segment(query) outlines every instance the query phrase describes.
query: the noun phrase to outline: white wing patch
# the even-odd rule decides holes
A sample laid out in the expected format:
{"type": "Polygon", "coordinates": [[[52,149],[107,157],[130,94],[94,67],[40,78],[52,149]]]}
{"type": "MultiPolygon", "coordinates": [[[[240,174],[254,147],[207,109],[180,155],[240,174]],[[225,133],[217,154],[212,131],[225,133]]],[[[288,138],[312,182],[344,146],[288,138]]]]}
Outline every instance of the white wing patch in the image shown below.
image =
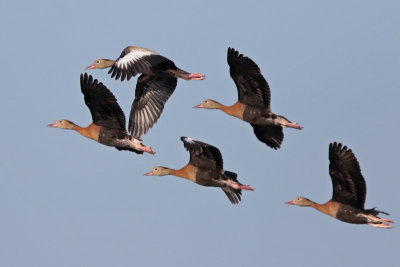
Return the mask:
{"type": "Polygon", "coordinates": [[[158,55],[157,53],[152,51],[146,50],[133,50],[122,58],[121,58],[114,64],[119,68],[123,69],[127,69],[127,67],[133,63],[134,64],[137,62],[142,58],[146,56],[154,55],[158,55]]]}
{"type": "Polygon", "coordinates": [[[195,141],[191,138],[187,137],[183,139],[185,140],[185,142],[193,144],[194,142],[195,141]]]}

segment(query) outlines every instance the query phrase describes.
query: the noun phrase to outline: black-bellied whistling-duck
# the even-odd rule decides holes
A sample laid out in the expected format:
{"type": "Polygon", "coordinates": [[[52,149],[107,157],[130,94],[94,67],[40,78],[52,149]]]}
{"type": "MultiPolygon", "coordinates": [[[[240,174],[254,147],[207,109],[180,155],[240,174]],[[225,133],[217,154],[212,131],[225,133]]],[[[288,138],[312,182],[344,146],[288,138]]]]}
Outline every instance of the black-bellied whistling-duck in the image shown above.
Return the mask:
{"type": "Polygon", "coordinates": [[[160,116],[163,110],[165,104],[174,91],[177,85],[177,78],[181,78],[187,80],[201,80],[206,79],[204,75],[197,73],[189,73],[176,67],[174,62],[152,50],[140,47],[132,46],[128,46],[123,51],[117,60],[101,59],[95,60],[93,64],[85,68],[88,69],[102,69],[110,67],[109,73],[111,73],[111,77],[117,79],[121,78],[121,82],[126,78],[128,80],[139,73],[142,73],[137,82],[135,93],[135,98],[133,102],[129,122],[128,129],[133,135],[140,136],[146,133],[153,126],[160,116]]]}
{"type": "Polygon", "coordinates": [[[93,64],[85,68],[88,69],[102,69],[111,67],[108,73],[112,75],[117,81],[120,77],[122,82],[126,78],[128,80],[140,73],[148,75],[166,75],[187,80],[203,80],[205,76],[198,73],[189,73],[176,67],[174,62],[152,50],[146,48],[134,46],[127,46],[122,52],[118,60],[100,59],[95,60],[93,64]]]}
{"type": "Polygon", "coordinates": [[[351,150],[339,143],[334,142],[329,145],[329,161],[330,159],[329,172],[332,180],[333,188],[333,194],[331,200],[324,204],[319,204],[303,197],[298,197],[290,201],[286,202],[286,204],[301,206],[310,206],[321,212],[340,220],[348,223],[359,224],[367,224],[375,227],[386,228],[390,229],[392,226],[386,223],[393,223],[391,220],[380,218],[377,215],[381,213],[388,215],[390,214],[374,209],[365,209],[364,206],[366,195],[366,184],[361,172],[357,159],[351,150]]]}
{"type": "Polygon", "coordinates": [[[61,119],[47,126],[62,129],[71,129],[76,131],[82,135],[95,141],[108,146],[112,146],[119,150],[126,150],[134,152],[138,154],[143,154],[144,151],[154,155],[153,150],[149,147],[143,145],[140,139],[136,136],[129,135],[126,129],[125,115],[118,104],[115,97],[107,87],[97,81],[97,79],[93,80],[92,76],[85,73],[80,75],[81,90],[84,96],[85,103],[88,107],[92,115],[93,123],[86,127],[81,127],[65,119],[61,119]]]}
{"type": "Polygon", "coordinates": [[[241,200],[241,190],[249,190],[253,191],[254,189],[247,185],[243,185],[237,181],[237,174],[232,172],[223,170],[223,160],[219,149],[211,145],[185,137],[181,137],[185,147],[190,153],[190,162],[182,168],[177,170],[159,166],[155,167],[149,172],[144,175],[154,175],[159,176],[168,175],[172,175],[183,178],[193,182],[204,186],[221,187],[233,205],[236,204],[241,200]]]}
{"type": "Polygon", "coordinates": [[[221,104],[216,101],[208,99],[199,104],[194,108],[219,109],[229,115],[233,116],[250,123],[257,138],[262,142],[274,149],[279,149],[283,139],[283,134],[282,127],[288,127],[298,129],[303,129],[298,124],[290,121],[284,117],[271,112],[270,103],[270,89],[268,84],[256,63],[249,58],[244,56],[232,48],[228,48],[227,59],[230,69],[230,74],[236,85],[238,92],[238,102],[231,106],[226,106],[221,104]]]}

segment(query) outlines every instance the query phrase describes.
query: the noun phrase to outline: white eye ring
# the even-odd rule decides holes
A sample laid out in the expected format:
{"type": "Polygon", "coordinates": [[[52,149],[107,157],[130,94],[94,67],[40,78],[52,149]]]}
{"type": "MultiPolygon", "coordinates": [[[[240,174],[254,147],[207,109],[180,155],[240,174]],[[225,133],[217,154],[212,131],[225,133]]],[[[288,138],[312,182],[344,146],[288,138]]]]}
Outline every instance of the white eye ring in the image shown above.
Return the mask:
{"type": "Polygon", "coordinates": [[[97,64],[101,62],[99,61],[98,59],[96,62],[97,64]]]}

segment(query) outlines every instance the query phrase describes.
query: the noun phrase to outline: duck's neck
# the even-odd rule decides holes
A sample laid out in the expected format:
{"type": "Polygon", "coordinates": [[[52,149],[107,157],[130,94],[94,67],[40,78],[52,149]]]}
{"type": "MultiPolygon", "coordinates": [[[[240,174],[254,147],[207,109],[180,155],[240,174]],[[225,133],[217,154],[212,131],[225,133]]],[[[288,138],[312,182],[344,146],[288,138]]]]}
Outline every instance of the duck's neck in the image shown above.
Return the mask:
{"type": "Polygon", "coordinates": [[[243,114],[245,107],[242,103],[238,102],[237,102],[231,106],[226,106],[218,103],[219,105],[218,109],[231,116],[233,116],[243,120],[243,114]]]}
{"type": "Polygon", "coordinates": [[[338,203],[329,201],[323,204],[319,204],[314,202],[312,202],[311,207],[323,213],[333,217],[336,217],[336,215],[338,208],[338,203]]]}
{"type": "Polygon", "coordinates": [[[86,127],[81,127],[75,124],[74,124],[72,129],[74,130],[83,136],[84,136],[97,142],[98,142],[99,134],[100,130],[100,126],[98,126],[93,123],[86,127]]]}
{"type": "Polygon", "coordinates": [[[115,60],[104,59],[104,68],[107,68],[112,66],[115,62],[115,60]]]}
{"type": "Polygon", "coordinates": [[[193,182],[197,181],[195,180],[197,169],[191,165],[189,164],[188,164],[182,168],[177,170],[171,169],[169,174],[179,177],[184,178],[193,182]]]}

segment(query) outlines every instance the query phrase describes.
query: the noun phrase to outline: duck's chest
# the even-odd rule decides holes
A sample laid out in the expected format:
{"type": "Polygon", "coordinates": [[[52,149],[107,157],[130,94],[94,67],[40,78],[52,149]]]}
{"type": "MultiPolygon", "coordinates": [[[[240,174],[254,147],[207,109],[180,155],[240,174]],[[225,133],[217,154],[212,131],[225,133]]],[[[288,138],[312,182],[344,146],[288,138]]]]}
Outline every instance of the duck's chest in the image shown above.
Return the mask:
{"type": "Polygon", "coordinates": [[[101,127],[95,124],[90,124],[89,126],[84,128],[82,127],[76,127],[75,130],[83,136],[84,136],[97,142],[99,142],[99,136],[101,129],[101,127]]]}
{"type": "Polygon", "coordinates": [[[243,115],[246,108],[246,106],[240,102],[236,102],[234,105],[230,106],[222,106],[221,109],[222,111],[231,116],[237,117],[238,118],[242,120],[244,120],[243,115]]]}
{"type": "Polygon", "coordinates": [[[196,183],[197,167],[194,166],[190,164],[188,164],[182,168],[178,170],[175,170],[172,174],[178,177],[184,178],[195,183],[196,183]]]}

